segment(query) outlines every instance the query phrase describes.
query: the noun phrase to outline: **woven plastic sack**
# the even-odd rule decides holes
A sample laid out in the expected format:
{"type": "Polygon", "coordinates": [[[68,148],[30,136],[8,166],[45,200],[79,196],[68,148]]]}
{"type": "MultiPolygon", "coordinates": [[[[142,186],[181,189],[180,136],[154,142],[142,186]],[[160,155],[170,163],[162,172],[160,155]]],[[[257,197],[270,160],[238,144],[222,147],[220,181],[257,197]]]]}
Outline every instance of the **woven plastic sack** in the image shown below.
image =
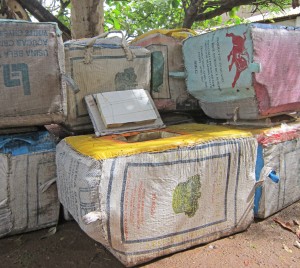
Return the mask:
{"type": "Polygon", "coordinates": [[[196,33],[189,29],[175,29],[171,30],[165,29],[156,29],[148,32],[138,37],[131,42],[131,44],[142,46],[151,51],[151,95],[157,107],[160,111],[193,110],[199,110],[200,108],[197,100],[187,92],[187,90],[184,77],[180,77],[184,71],[182,48],[182,41],[190,36],[196,35],[196,33]]]}
{"type": "Polygon", "coordinates": [[[245,24],[221,29],[185,40],[183,46],[184,62],[187,77],[186,81],[188,90],[192,95],[200,101],[201,108],[209,117],[223,119],[258,119],[300,110],[300,93],[299,89],[300,83],[299,71],[300,61],[298,45],[300,41],[300,32],[298,28],[261,24],[245,24]]]}
{"type": "Polygon", "coordinates": [[[0,77],[0,128],[8,128],[26,126],[44,125],[54,123],[61,123],[64,119],[65,113],[64,108],[65,102],[62,84],[62,75],[64,72],[64,54],[61,33],[56,24],[57,23],[35,23],[26,21],[8,20],[0,20],[0,56],[1,60],[0,77]]]}
{"type": "Polygon", "coordinates": [[[67,118],[65,125],[72,131],[92,130],[93,128],[84,100],[84,96],[92,94],[110,91],[134,89],[141,89],[150,90],[150,52],[144,48],[138,47],[129,47],[122,34],[122,38],[114,36],[112,37],[107,37],[109,33],[92,38],[76,40],[71,40],[65,43],[66,71],[69,81],[67,85],[67,118]]]}
{"type": "Polygon", "coordinates": [[[96,138],[92,135],[69,137],[59,143],[57,147],[58,189],[60,201],[78,223],[82,230],[92,238],[101,243],[126,266],[132,266],[165,255],[220,238],[246,229],[253,220],[253,203],[255,178],[254,173],[257,145],[256,140],[249,132],[232,130],[221,127],[192,124],[178,125],[162,130],[109,136],[96,138]]]}
{"type": "Polygon", "coordinates": [[[300,169],[299,165],[300,157],[300,124],[296,124],[282,125],[282,127],[267,129],[269,130],[261,130],[257,137],[259,145],[258,148],[256,168],[256,178],[258,186],[255,196],[255,216],[259,218],[265,218],[292,204],[300,199],[300,184],[299,177],[300,169]]]}
{"type": "Polygon", "coordinates": [[[59,204],[56,185],[55,142],[53,137],[47,131],[38,131],[29,133],[10,135],[4,135],[0,136],[0,229],[0,237],[10,235],[27,232],[56,225],[58,221],[59,213],[59,204]]]}

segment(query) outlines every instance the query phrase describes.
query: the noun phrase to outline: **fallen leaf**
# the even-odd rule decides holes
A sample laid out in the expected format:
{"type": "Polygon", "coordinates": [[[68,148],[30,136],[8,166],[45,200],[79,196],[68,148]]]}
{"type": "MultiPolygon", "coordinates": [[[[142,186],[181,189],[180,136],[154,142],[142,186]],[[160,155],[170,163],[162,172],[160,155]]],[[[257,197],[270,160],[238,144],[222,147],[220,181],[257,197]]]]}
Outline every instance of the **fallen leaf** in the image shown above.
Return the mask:
{"type": "Polygon", "coordinates": [[[291,253],[292,253],[292,250],[288,248],[284,243],[283,245],[283,249],[288,252],[291,253]]]}
{"type": "Polygon", "coordinates": [[[294,224],[299,226],[300,224],[300,222],[297,220],[295,219],[293,220],[294,224]]]}
{"type": "Polygon", "coordinates": [[[273,221],[277,223],[283,228],[293,233],[295,233],[295,231],[291,228],[291,224],[287,222],[287,223],[282,222],[282,221],[277,218],[274,218],[273,221]]]}
{"type": "Polygon", "coordinates": [[[49,237],[53,235],[57,232],[57,230],[56,226],[51,228],[50,228],[47,233],[47,234],[41,237],[41,239],[44,239],[49,237]]]}
{"type": "Polygon", "coordinates": [[[300,245],[299,241],[295,241],[294,246],[298,248],[299,249],[300,249],[300,245]]]}
{"type": "Polygon", "coordinates": [[[298,226],[298,228],[296,230],[296,234],[299,239],[300,239],[300,226],[298,226]]]}

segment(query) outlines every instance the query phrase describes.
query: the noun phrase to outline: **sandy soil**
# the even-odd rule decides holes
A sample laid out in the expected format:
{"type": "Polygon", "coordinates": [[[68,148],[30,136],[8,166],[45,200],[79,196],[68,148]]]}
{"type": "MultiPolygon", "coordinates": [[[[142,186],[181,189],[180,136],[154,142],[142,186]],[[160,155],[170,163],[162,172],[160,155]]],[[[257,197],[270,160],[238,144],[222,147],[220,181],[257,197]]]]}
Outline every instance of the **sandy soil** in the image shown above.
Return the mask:
{"type": "MultiPolygon", "coordinates": [[[[295,242],[297,238],[295,234],[283,228],[272,220],[276,217],[286,222],[293,223],[293,220],[300,220],[300,201],[265,220],[254,222],[247,231],[224,238],[217,241],[155,260],[150,263],[138,266],[141,268],[172,268],[221,267],[300,267],[300,249],[294,246],[295,242]]],[[[26,267],[30,268],[39,267],[44,267],[48,268],[61,267],[116,268],[124,266],[102,246],[91,239],[81,231],[75,221],[60,223],[55,234],[45,238],[48,230],[42,230],[30,233],[0,239],[0,267],[26,267]]]]}

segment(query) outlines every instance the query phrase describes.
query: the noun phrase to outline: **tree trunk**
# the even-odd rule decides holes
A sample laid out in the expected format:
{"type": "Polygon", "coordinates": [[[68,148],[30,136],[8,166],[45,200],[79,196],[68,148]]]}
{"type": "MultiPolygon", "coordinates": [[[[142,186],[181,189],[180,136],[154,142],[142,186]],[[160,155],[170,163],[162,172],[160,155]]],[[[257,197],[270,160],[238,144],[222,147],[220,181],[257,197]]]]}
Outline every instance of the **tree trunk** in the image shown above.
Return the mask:
{"type": "Polygon", "coordinates": [[[197,8],[195,6],[191,6],[186,10],[184,19],[183,24],[183,28],[187,28],[190,29],[195,21],[195,19],[197,15],[197,8]]]}
{"type": "MultiPolygon", "coordinates": [[[[215,17],[223,14],[232,10],[232,8],[243,5],[251,5],[255,3],[255,1],[251,0],[234,0],[228,1],[220,0],[219,2],[219,6],[213,9],[209,10],[209,3],[210,1],[198,0],[192,0],[194,1],[190,1],[189,5],[185,8],[185,15],[183,24],[183,28],[191,28],[194,22],[202,21],[214,18],[215,17]]],[[[217,1],[212,1],[211,0],[211,4],[217,3],[217,1]]],[[[273,1],[268,1],[271,2],[273,1]]]]}
{"type": "Polygon", "coordinates": [[[71,0],[72,7],[71,10],[71,26],[72,38],[77,39],[91,37],[96,36],[103,33],[104,13],[104,0],[71,0]]]}
{"type": "Polygon", "coordinates": [[[67,40],[71,39],[71,34],[70,29],[63,24],[53,15],[46,9],[36,0],[17,0],[20,5],[25,9],[29,11],[38,21],[43,22],[55,22],[59,25],[58,26],[63,33],[63,40],[67,40]]]}

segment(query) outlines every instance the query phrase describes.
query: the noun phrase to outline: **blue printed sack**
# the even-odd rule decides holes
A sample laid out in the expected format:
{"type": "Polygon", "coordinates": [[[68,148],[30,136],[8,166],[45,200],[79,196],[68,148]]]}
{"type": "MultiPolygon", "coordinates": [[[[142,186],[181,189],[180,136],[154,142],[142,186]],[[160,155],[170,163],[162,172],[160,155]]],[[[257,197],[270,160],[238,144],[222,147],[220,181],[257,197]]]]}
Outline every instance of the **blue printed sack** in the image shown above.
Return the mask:
{"type": "Polygon", "coordinates": [[[40,131],[25,134],[7,135],[0,136],[0,237],[20,233],[26,232],[51,226],[57,224],[59,213],[59,203],[57,195],[55,153],[56,144],[54,139],[47,131],[40,131]]]}

